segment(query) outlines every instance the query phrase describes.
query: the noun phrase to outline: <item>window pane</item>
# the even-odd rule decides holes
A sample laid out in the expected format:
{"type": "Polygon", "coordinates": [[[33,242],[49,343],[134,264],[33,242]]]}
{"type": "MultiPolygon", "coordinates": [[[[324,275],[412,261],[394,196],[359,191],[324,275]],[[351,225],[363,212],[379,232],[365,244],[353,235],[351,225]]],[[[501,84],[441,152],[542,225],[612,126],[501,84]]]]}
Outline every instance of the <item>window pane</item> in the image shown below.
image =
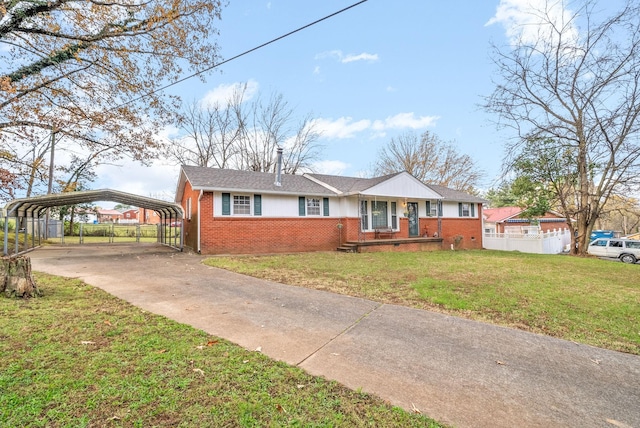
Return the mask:
{"type": "Polygon", "coordinates": [[[237,215],[246,215],[250,214],[250,196],[243,196],[233,195],[233,213],[237,215]]]}
{"type": "Polygon", "coordinates": [[[469,217],[470,215],[470,205],[467,203],[463,203],[462,206],[462,216],[465,217],[469,217]]]}
{"type": "Polygon", "coordinates": [[[320,215],[320,199],[311,198],[307,198],[307,215],[320,215]]]}
{"type": "Polygon", "coordinates": [[[393,230],[397,229],[397,203],[395,202],[391,202],[391,217],[392,224],[391,226],[393,230]]]}
{"type": "Polygon", "coordinates": [[[371,205],[372,207],[372,226],[374,229],[381,228],[388,228],[387,205],[387,201],[373,201],[371,205]]]}
{"type": "Polygon", "coordinates": [[[367,205],[367,201],[362,201],[360,202],[360,206],[361,226],[361,230],[367,230],[368,228],[368,220],[367,205]]]}

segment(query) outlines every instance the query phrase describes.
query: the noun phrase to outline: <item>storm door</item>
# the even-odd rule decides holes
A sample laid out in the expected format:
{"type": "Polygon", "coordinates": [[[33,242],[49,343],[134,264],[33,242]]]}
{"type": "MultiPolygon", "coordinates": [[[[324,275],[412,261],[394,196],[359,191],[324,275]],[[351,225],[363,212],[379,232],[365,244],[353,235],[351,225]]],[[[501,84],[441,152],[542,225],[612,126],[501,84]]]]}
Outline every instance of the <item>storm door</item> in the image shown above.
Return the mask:
{"type": "Polygon", "coordinates": [[[419,229],[418,206],[418,202],[408,202],[407,205],[408,216],[409,230],[409,236],[412,237],[419,236],[419,229]]]}

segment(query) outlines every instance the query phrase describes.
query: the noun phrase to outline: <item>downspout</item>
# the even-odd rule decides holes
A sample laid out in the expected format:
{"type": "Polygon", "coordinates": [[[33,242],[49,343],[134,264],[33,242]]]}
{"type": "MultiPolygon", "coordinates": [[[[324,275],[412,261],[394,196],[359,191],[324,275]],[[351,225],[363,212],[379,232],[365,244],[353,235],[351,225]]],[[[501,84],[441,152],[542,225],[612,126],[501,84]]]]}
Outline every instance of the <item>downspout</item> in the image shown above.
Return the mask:
{"type": "Polygon", "coordinates": [[[201,200],[203,196],[203,190],[200,190],[200,192],[197,203],[197,216],[198,220],[197,229],[197,253],[201,255],[201,245],[200,241],[201,237],[201,218],[200,214],[201,208],[201,200]]]}

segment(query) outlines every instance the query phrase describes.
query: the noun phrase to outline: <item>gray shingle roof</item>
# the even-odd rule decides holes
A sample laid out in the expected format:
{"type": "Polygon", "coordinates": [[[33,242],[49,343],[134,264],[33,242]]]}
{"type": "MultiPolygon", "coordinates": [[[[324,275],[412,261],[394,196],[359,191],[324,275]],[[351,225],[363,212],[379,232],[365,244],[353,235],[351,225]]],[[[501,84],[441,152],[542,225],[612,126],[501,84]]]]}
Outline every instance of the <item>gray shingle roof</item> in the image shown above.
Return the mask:
{"type": "Polygon", "coordinates": [[[300,175],[281,174],[281,186],[275,186],[275,173],[270,173],[212,168],[192,166],[182,166],[182,170],[195,190],[221,190],[271,193],[313,195],[336,195],[332,191],[300,175]]]}
{"type": "Polygon", "coordinates": [[[447,200],[476,203],[484,203],[489,201],[482,198],[463,192],[451,189],[443,186],[431,184],[425,184],[434,191],[442,196],[446,200],[447,200]]]}
{"type": "MultiPolygon", "coordinates": [[[[284,174],[281,177],[282,186],[275,186],[275,173],[269,173],[190,166],[182,166],[183,173],[195,190],[222,190],[242,192],[255,192],[281,194],[332,196],[337,195],[333,191],[326,187],[313,181],[311,178],[326,184],[345,194],[351,194],[364,191],[402,173],[396,173],[384,176],[371,178],[364,178],[317,174],[294,175],[284,174]]],[[[447,200],[466,202],[483,203],[487,201],[484,199],[448,188],[443,186],[428,184],[426,185],[447,200]]],[[[177,201],[181,195],[177,194],[177,201]]]]}
{"type": "Polygon", "coordinates": [[[401,173],[395,173],[388,175],[379,177],[369,178],[348,177],[331,175],[315,174],[306,174],[335,188],[344,193],[348,193],[361,192],[389,179],[401,173]]]}

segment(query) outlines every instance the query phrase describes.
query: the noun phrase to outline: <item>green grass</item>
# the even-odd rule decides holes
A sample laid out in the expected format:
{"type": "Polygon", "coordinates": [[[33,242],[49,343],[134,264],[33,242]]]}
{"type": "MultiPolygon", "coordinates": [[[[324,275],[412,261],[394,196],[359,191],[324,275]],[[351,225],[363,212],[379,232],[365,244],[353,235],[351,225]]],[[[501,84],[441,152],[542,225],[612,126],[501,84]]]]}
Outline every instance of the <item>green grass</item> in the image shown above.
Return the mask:
{"type": "Polygon", "coordinates": [[[37,274],[35,279],[45,296],[29,300],[0,298],[0,427],[149,427],[154,426],[189,427],[212,426],[254,427],[271,426],[315,427],[390,426],[439,427],[436,423],[420,415],[408,413],[373,396],[350,390],[334,382],[308,375],[304,371],[270,359],[257,352],[250,352],[203,332],[141,310],[77,280],[37,274]]]}
{"type": "Polygon", "coordinates": [[[614,350],[640,354],[640,265],[630,265],[591,258],[479,250],[393,253],[321,253],[269,256],[214,257],[206,260],[206,264],[284,283],[331,291],[384,302],[437,311],[511,327],[614,350]]]}

